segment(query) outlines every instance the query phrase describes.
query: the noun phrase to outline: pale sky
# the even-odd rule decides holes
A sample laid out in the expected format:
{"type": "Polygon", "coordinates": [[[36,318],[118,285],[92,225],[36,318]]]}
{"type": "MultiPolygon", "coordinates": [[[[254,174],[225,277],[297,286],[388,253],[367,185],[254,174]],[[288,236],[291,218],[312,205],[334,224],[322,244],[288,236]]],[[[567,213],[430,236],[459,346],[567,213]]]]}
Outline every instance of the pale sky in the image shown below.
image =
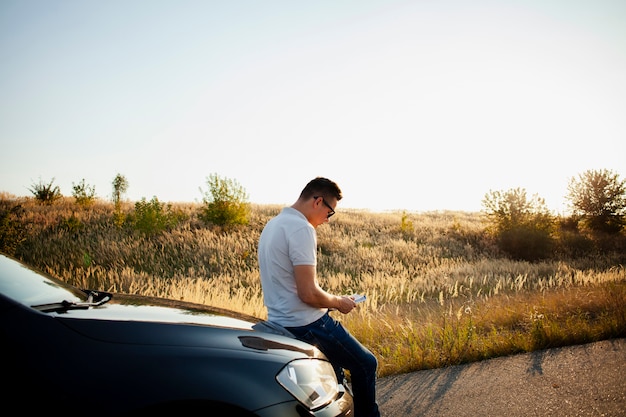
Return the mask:
{"type": "Polygon", "coordinates": [[[626,0],[438,0],[228,1],[144,0],[104,1],[1,0],[0,5],[0,192],[30,197],[33,184],[53,181],[67,197],[81,180],[95,187],[97,197],[110,199],[114,177],[119,173],[128,179],[127,200],[156,197],[163,202],[200,202],[210,173],[238,181],[248,193],[250,203],[291,205],[307,182],[319,174],[337,181],[345,195],[338,208],[421,211],[442,210],[480,211],[483,196],[491,190],[522,188],[545,199],[549,209],[562,212],[569,179],[588,170],[609,169],[626,178],[626,0]]]}

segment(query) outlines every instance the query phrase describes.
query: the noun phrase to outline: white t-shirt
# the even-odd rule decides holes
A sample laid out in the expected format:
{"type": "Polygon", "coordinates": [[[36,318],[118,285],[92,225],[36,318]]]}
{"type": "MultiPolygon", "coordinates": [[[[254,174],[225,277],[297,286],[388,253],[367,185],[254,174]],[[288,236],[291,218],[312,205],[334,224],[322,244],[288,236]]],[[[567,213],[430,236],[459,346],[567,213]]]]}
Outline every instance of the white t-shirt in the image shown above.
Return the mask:
{"type": "Polygon", "coordinates": [[[268,311],[268,321],[276,323],[284,327],[297,327],[306,325],[320,318],[326,313],[327,309],[313,307],[301,301],[298,295],[293,269],[294,265],[309,265],[316,266],[317,237],[315,229],[301,212],[290,207],[286,207],[275,217],[267,223],[260,236],[258,247],[258,256],[264,303],[268,311]]]}

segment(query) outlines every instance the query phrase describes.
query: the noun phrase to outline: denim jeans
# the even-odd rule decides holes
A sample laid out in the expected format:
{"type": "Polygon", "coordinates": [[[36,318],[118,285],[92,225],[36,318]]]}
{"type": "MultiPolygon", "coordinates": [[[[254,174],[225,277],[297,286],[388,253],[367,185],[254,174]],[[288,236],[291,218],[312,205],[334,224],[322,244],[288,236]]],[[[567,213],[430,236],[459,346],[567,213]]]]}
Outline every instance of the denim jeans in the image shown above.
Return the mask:
{"type": "Polygon", "coordinates": [[[376,400],[376,380],[377,358],[355,338],[336,320],[327,313],[313,323],[299,327],[287,327],[287,329],[299,339],[315,346],[321,350],[333,365],[339,381],[343,381],[343,369],[347,369],[350,373],[355,411],[355,417],[379,417],[380,414],[376,400]]]}

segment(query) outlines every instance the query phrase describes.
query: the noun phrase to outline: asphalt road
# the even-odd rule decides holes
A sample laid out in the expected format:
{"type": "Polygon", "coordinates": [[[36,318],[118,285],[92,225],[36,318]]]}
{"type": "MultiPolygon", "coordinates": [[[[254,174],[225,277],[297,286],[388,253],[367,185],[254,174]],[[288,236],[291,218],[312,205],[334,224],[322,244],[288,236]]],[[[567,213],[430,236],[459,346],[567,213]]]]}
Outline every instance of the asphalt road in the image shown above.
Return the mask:
{"type": "Polygon", "coordinates": [[[470,364],[380,378],[377,385],[377,395],[382,417],[420,416],[455,417],[473,416],[490,417],[539,417],[626,416],[626,339],[614,339],[588,344],[540,351],[492,359],[470,364]]]}

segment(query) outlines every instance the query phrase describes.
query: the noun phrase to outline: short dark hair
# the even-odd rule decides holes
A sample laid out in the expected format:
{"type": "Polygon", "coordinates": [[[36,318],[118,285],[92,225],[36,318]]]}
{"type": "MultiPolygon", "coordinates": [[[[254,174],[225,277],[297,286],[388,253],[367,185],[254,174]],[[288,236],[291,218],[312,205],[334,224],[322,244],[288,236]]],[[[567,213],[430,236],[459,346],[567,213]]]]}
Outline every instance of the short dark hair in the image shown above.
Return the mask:
{"type": "Polygon", "coordinates": [[[303,198],[307,199],[317,195],[327,198],[333,197],[339,202],[342,198],[342,192],[338,185],[334,182],[326,178],[322,177],[316,177],[307,184],[302,191],[299,198],[303,198]]]}

